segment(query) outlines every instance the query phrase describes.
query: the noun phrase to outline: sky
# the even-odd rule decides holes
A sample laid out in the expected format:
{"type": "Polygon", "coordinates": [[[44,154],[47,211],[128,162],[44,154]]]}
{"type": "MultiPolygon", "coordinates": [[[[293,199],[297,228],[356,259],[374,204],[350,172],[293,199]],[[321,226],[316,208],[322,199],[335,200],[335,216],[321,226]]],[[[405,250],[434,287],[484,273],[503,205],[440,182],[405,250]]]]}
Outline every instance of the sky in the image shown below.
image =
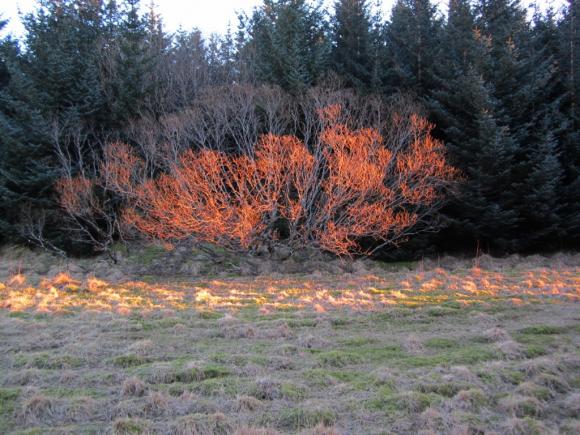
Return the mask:
{"type": "MultiPolygon", "coordinates": [[[[229,23],[234,30],[237,25],[237,11],[243,11],[250,13],[254,7],[262,3],[262,0],[154,0],[162,17],[167,31],[174,31],[181,27],[187,31],[196,26],[205,34],[225,32],[229,23]]],[[[25,13],[34,10],[36,0],[0,0],[0,15],[5,19],[10,19],[6,32],[21,35],[23,30],[18,18],[19,12],[25,13]]],[[[536,2],[544,7],[550,3],[558,7],[564,4],[566,0],[537,0],[536,2]]],[[[386,17],[396,0],[382,0],[386,17]]],[[[446,8],[447,0],[435,0],[442,8],[446,8]]],[[[522,4],[528,5],[533,0],[522,0],[522,4]]],[[[151,0],[142,0],[143,5],[147,6],[151,0]]],[[[328,5],[334,4],[334,0],[325,0],[328,5]]]]}

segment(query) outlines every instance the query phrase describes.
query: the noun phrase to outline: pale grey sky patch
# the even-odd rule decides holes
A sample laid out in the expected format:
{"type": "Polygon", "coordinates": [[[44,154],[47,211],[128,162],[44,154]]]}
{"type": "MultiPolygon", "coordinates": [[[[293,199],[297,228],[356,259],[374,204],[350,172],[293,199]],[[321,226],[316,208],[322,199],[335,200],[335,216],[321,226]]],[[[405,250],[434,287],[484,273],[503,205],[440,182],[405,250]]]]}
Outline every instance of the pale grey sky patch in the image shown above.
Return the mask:
{"type": "MultiPolygon", "coordinates": [[[[243,11],[250,13],[253,8],[261,4],[263,0],[156,0],[157,9],[162,16],[167,31],[174,31],[181,27],[187,31],[196,26],[205,34],[216,33],[224,33],[229,23],[234,31],[238,23],[236,11],[243,11]]],[[[26,13],[34,9],[37,0],[0,0],[0,14],[5,19],[11,20],[5,31],[19,35],[23,34],[23,29],[18,17],[19,12],[26,13]]],[[[549,4],[559,7],[565,4],[566,0],[537,0],[537,4],[544,8],[549,4]]],[[[382,0],[383,8],[387,17],[395,0],[382,0]]],[[[446,7],[448,0],[436,0],[442,10],[446,7]]],[[[142,0],[143,7],[149,6],[149,0],[142,0]]],[[[329,8],[335,0],[325,0],[329,8]]],[[[533,0],[523,0],[522,4],[532,4],[533,0]]]]}

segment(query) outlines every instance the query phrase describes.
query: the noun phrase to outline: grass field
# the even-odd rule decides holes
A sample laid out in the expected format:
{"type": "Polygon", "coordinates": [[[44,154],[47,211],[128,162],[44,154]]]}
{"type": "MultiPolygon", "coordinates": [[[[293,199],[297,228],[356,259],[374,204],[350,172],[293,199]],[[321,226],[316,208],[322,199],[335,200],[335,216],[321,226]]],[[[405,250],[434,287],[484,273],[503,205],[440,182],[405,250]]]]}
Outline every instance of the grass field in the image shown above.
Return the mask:
{"type": "Polygon", "coordinates": [[[466,434],[503,433],[513,434],[580,433],[580,307],[580,266],[537,267],[525,264],[514,267],[446,269],[378,270],[356,274],[228,278],[155,282],[153,278],[114,284],[95,278],[76,281],[64,273],[30,287],[22,274],[0,284],[0,433],[93,433],[254,434],[303,433],[319,434],[432,433],[466,434]]]}

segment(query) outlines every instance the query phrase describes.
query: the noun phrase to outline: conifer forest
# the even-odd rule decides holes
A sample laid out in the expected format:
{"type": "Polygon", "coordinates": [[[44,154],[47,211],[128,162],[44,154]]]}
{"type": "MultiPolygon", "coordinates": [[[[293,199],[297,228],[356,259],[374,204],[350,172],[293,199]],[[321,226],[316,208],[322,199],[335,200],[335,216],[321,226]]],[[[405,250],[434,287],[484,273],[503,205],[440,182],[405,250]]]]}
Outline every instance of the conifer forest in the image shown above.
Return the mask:
{"type": "MultiPolygon", "coordinates": [[[[328,181],[321,134],[327,125],[318,112],[334,105],[342,110],[334,125],[349,128],[355,138],[359,129],[374,129],[395,162],[417,136],[436,141],[448,168],[418,175],[404,174],[404,186],[397,173],[386,174],[382,184],[400,189],[378,207],[387,207],[369,229],[351,228],[352,223],[336,218],[335,227],[351,243],[379,256],[413,258],[444,252],[532,253],[577,248],[580,233],[579,58],[578,2],[571,1],[562,9],[527,9],[516,0],[450,1],[446,10],[440,11],[428,0],[397,1],[389,17],[382,16],[371,1],[339,0],[330,10],[314,0],[266,0],[223,34],[204,35],[195,28],[168,33],[154,7],[145,7],[136,0],[119,1],[41,0],[36,10],[22,17],[25,33],[20,39],[7,35],[1,41],[0,90],[0,238],[5,243],[23,243],[78,255],[106,250],[117,241],[141,236],[124,225],[124,209],[135,212],[134,196],[104,174],[108,147],[118,143],[142,163],[142,172],[130,174],[134,185],[169,175],[184,153],[204,151],[252,158],[262,138],[292,136],[315,157],[318,184],[300,188],[286,184],[291,197],[307,210],[289,220],[277,204],[251,206],[260,216],[231,218],[230,225],[253,227],[253,239],[235,243],[255,250],[259,238],[270,242],[276,229],[280,241],[298,231],[303,242],[326,248],[319,235],[332,233],[333,215],[313,221],[305,215],[320,215],[322,181],[328,181]],[[416,200],[403,200],[401,188],[416,189],[416,200]],[[75,181],[78,210],[69,201],[75,181]],[[409,120],[412,115],[428,123],[419,128],[409,120]],[[69,202],[63,204],[61,189],[68,187],[69,202]],[[427,200],[426,194],[437,196],[437,201],[427,200]]],[[[360,205],[376,206],[379,193],[372,193],[354,206],[350,196],[327,213],[376,215],[360,205]]],[[[177,238],[207,236],[207,231],[181,229],[177,238]]],[[[356,159],[343,161],[353,173],[361,172],[356,159]]],[[[140,203],[140,216],[152,212],[140,203]]],[[[233,180],[227,170],[217,178],[233,180]]]]}

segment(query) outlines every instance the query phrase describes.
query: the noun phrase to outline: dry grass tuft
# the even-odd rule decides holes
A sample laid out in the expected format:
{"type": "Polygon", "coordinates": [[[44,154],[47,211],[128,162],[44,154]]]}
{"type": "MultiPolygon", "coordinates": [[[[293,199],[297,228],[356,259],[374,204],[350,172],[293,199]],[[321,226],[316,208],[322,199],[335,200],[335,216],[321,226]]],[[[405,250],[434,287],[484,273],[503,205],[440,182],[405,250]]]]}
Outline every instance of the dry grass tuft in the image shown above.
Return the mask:
{"type": "Polygon", "coordinates": [[[40,285],[47,288],[53,287],[62,288],[70,287],[68,286],[80,287],[81,281],[77,280],[70,276],[70,274],[66,272],[60,272],[55,276],[51,279],[45,280],[40,285]]]}
{"type": "Polygon", "coordinates": [[[147,396],[146,401],[144,408],[145,413],[153,417],[158,417],[163,415],[169,411],[169,407],[170,401],[166,394],[159,392],[153,392],[147,396]]]}
{"type": "Polygon", "coordinates": [[[567,396],[562,402],[562,409],[565,410],[566,414],[572,417],[576,417],[580,416],[580,393],[576,392],[567,396]]]}
{"type": "Polygon", "coordinates": [[[266,378],[256,380],[252,393],[252,395],[258,399],[263,400],[273,400],[281,397],[281,385],[279,382],[266,378]]]}
{"type": "Polygon", "coordinates": [[[175,376],[174,367],[170,363],[166,362],[155,362],[149,366],[147,372],[143,374],[144,380],[148,383],[154,384],[165,383],[171,382],[175,376]]]}
{"type": "Polygon", "coordinates": [[[499,405],[509,413],[517,417],[536,417],[541,416],[544,411],[544,407],[540,401],[536,398],[517,395],[510,395],[502,399],[501,398],[499,405]]]}
{"type": "Polygon", "coordinates": [[[173,332],[177,334],[181,334],[185,333],[188,329],[187,326],[182,323],[178,323],[173,326],[173,332]]]}
{"type": "Polygon", "coordinates": [[[426,429],[435,431],[442,424],[443,420],[443,416],[439,410],[433,407],[429,407],[420,414],[419,418],[421,423],[426,429]]]}
{"type": "Polygon", "coordinates": [[[258,399],[258,398],[250,396],[242,395],[236,399],[236,403],[234,408],[237,412],[248,411],[252,412],[257,410],[263,407],[263,402],[258,399]]]}
{"type": "Polygon", "coordinates": [[[143,402],[137,399],[131,398],[125,399],[127,400],[122,400],[116,404],[112,412],[112,415],[121,419],[126,418],[131,418],[144,417],[144,406],[143,402]]]}
{"type": "Polygon", "coordinates": [[[569,392],[571,388],[570,384],[566,381],[562,375],[555,375],[547,373],[542,373],[533,378],[533,381],[538,384],[548,388],[553,391],[559,393],[564,393],[569,392]]]}
{"type": "Polygon", "coordinates": [[[397,399],[400,407],[405,408],[408,412],[417,414],[420,413],[429,407],[429,403],[423,394],[412,391],[405,391],[399,394],[397,399]]]}
{"type": "Polygon", "coordinates": [[[95,399],[88,397],[78,397],[71,400],[66,408],[64,419],[67,421],[80,422],[91,421],[94,417],[97,411],[98,405],[95,399]]]}
{"type": "Polygon", "coordinates": [[[554,397],[554,392],[547,388],[536,384],[530,381],[526,381],[517,386],[515,392],[520,395],[534,397],[542,401],[546,401],[554,397]]]}
{"type": "Polygon", "coordinates": [[[239,320],[230,313],[226,313],[223,317],[218,320],[218,324],[223,325],[229,325],[240,322],[239,320]]]}
{"type": "Polygon", "coordinates": [[[249,338],[250,339],[256,337],[257,333],[256,329],[254,326],[246,324],[241,324],[234,322],[226,322],[220,324],[220,336],[229,339],[249,338]]]}
{"type": "Polygon", "coordinates": [[[493,316],[487,313],[479,311],[473,311],[469,314],[469,318],[475,323],[484,326],[496,322],[496,318],[493,316]]]}
{"type": "Polygon", "coordinates": [[[106,281],[101,280],[95,277],[88,277],[86,281],[86,286],[89,291],[95,292],[105,288],[109,285],[106,281]]]}
{"type": "Polygon", "coordinates": [[[73,370],[66,370],[66,369],[60,374],[59,381],[62,385],[69,385],[75,382],[77,378],[77,373],[73,370]]]}
{"type": "Polygon", "coordinates": [[[34,368],[32,369],[26,369],[11,373],[4,378],[4,383],[9,385],[24,386],[31,385],[35,384],[39,382],[42,376],[42,371],[38,369],[34,368]]]}
{"type": "Polygon", "coordinates": [[[272,330],[267,334],[265,335],[269,338],[290,338],[294,336],[294,332],[290,327],[287,322],[283,322],[279,324],[272,330]]]}
{"type": "Polygon", "coordinates": [[[580,419],[576,418],[575,419],[571,419],[567,421],[565,421],[561,427],[561,434],[572,435],[576,435],[580,433],[580,419]]]}
{"type": "Polygon", "coordinates": [[[398,376],[397,372],[389,368],[385,367],[380,367],[382,368],[377,369],[372,373],[375,378],[379,384],[390,384],[397,380],[397,376],[398,376]]]}
{"type": "Polygon", "coordinates": [[[460,409],[479,410],[483,406],[487,404],[488,400],[487,396],[481,389],[477,388],[473,388],[466,390],[462,390],[457,393],[453,399],[454,404],[458,406],[460,409]]]}
{"type": "Polygon", "coordinates": [[[114,420],[112,430],[114,435],[127,435],[142,434],[147,432],[148,424],[149,423],[144,420],[136,418],[122,418],[114,420]]]}
{"type": "Polygon", "coordinates": [[[504,329],[497,327],[493,327],[484,331],[483,335],[487,340],[491,342],[495,342],[510,341],[511,337],[504,329]]]}
{"type": "Polygon", "coordinates": [[[480,384],[480,380],[476,374],[474,374],[472,370],[465,366],[454,366],[449,369],[448,380],[453,380],[457,382],[464,382],[469,384],[476,385],[480,384]]]}
{"type": "Polygon", "coordinates": [[[424,349],[423,346],[422,341],[416,335],[412,334],[409,334],[405,339],[403,343],[403,346],[406,351],[411,354],[418,354],[422,353],[424,349]]]}
{"type": "Polygon", "coordinates": [[[502,433],[509,435],[545,435],[551,433],[548,429],[542,422],[528,417],[524,418],[513,417],[506,420],[502,428],[502,433]]]}
{"type": "Polygon", "coordinates": [[[281,433],[273,429],[265,428],[241,428],[232,433],[234,434],[232,435],[281,435],[281,433]]]}
{"type": "Polygon", "coordinates": [[[343,432],[339,431],[337,428],[325,425],[326,424],[319,424],[315,427],[301,432],[301,435],[343,435],[343,432]]]}
{"type": "Polygon", "coordinates": [[[563,369],[560,365],[556,359],[548,357],[540,357],[524,361],[520,365],[521,369],[526,375],[530,376],[548,373],[548,374],[557,375],[561,373],[563,369]]]}
{"type": "Polygon", "coordinates": [[[47,423],[54,415],[56,411],[56,404],[54,400],[41,394],[35,394],[24,402],[19,416],[22,421],[29,424],[40,423],[47,423]]]}
{"type": "Polygon", "coordinates": [[[121,394],[124,396],[141,397],[146,393],[147,387],[144,382],[139,379],[135,377],[127,379],[123,382],[121,390],[121,394]]]}
{"type": "Polygon", "coordinates": [[[324,349],[330,346],[329,342],[323,338],[319,336],[315,336],[311,334],[307,334],[299,337],[297,341],[297,345],[303,348],[308,349],[324,349]]]}
{"type": "Polygon", "coordinates": [[[141,356],[146,356],[151,352],[154,347],[152,340],[148,339],[139,340],[132,343],[128,348],[129,352],[131,352],[141,356]]]}
{"type": "Polygon", "coordinates": [[[179,418],[175,423],[170,433],[177,435],[227,435],[233,432],[233,427],[225,415],[221,413],[216,413],[214,414],[192,414],[179,418]]]}
{"type": "Polygon", "coordinates": [[[509,340],[502,341],[496,344],[496,346],[502,354],[504,358],[508,360],[521,359],[525,354],[525,350],[524,346],[514,340],[508,339],[509,340]]]}

